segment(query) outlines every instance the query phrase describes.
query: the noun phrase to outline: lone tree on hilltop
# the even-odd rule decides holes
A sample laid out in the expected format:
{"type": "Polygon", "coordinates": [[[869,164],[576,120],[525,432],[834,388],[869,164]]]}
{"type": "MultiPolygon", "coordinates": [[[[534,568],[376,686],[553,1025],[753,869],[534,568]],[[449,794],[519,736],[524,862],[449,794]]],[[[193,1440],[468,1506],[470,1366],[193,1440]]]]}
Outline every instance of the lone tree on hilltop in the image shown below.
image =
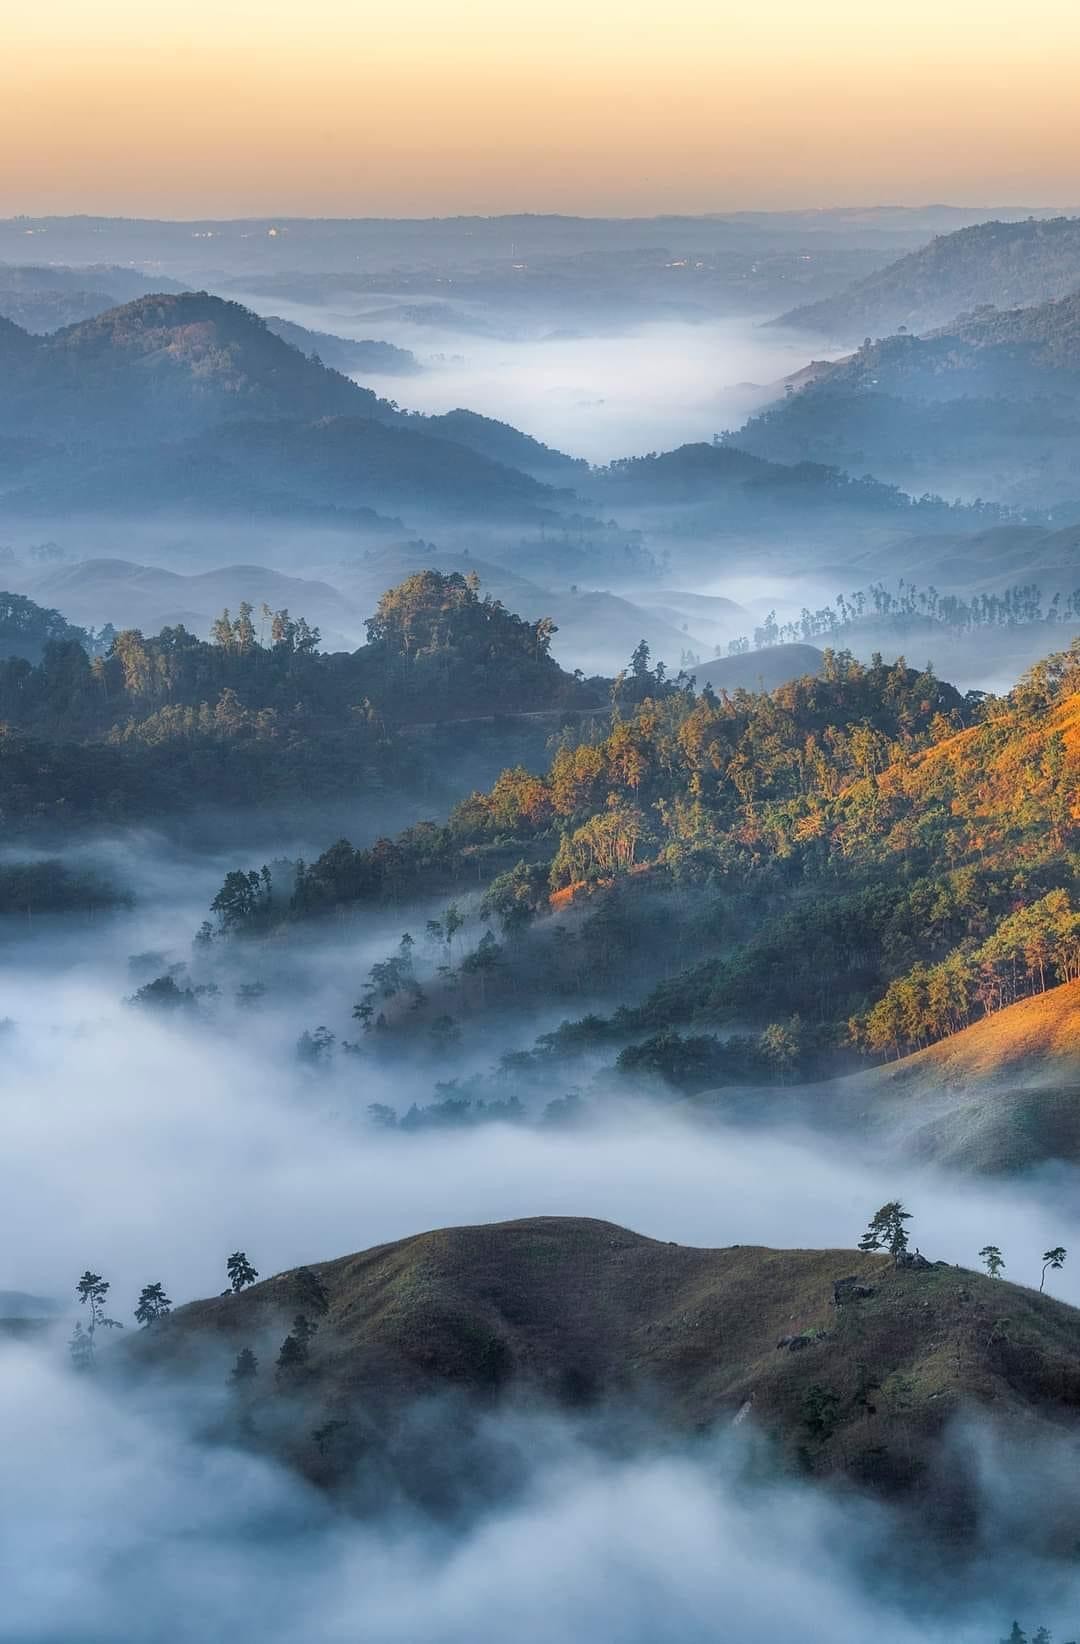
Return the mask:
{"type": "Polygon", "coordinates": [[[1005,1265],[1000,1249],[995,1245],[987,1245],[980,1250],[979,1256],[985,1266],[989,1276],[993,1279],[999,1278],[1005,1265]]]}
{"type": "Polygon", "coordinates": [[[226,1267],[231,1289],[235,1294],[255,1283],[259,1275],[243,1251],[236,1251],[228,1257],[226,1267]]]}
{"type": "Polygon", "coordinates": [[[899,1201],[890,1201],[881,1207],[873,1216],[859,1243],[859,1249],[866,1252],[884,1249],[897,1261],[908,1249],[908,1237],[904,1224],[912,1218],[899,1201]]]}
{"type": "Polygon", "coordinates": [[[1044,1252],[1041,1278],[1039,1288],[1041,1293],[1044,1289],[1046,1274],[1048,1270],[1060,1270],[1065,1263],[1067,1252],[1065,1247],[1057,1246],[1044,1252]]]}

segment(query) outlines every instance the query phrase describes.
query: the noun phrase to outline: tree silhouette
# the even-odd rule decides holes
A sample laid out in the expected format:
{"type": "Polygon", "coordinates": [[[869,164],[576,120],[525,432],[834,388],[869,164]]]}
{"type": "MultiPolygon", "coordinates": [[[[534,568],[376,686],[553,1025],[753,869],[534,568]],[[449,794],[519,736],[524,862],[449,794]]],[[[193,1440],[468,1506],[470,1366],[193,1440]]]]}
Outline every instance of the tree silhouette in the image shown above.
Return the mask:
{"type": "Polygon", "coordinates": [[[910,1213],[906,1212],[899,1201],[890,1201],[881,1207],[873,1216],[859,1243],[859,1249],[866,1252],[887,1249],[895,1263],[908,1247],[908,1237],[904,1223],[911,1219],[910,1213]]]}
{"type": "Polygon", "coordinates": [[[255,1378],[258,1371],[258,1361],[253,1351],[246,1346],[238,1354],[229,1378],[229,1383],[235,1387],[239,1387],[255,1378]]]}
{"type": "Polygon", "coordinates": [[[161,1318],[169,1315],[172,1305],[171,1300],[167,1297],[160,1281],[144,1286],[140,1294],[134,1315],[138,1323],[144,1328],[161,1318]]]}
{"type": "Polygon", "coordinates": [[[990,1277],[994,1279],[999,1278],[1005,1264],[1000,1249],[995,1245],[987,1245],[980,1250],[979,1255],[983,1262],[990,1277]]]}
{"type": "Polygon", "coordinates": [[[231,1289],[235,1293],[239,1293],[242,1289],[255,1283],[259,1275],[243,1251],[235,1251],[227,1260],[226,1267],[231,1289]]]}
{"type": "Polygon", "coordinates": [[[1048,1270],[1059,1270],[1063,1267],[1067,1254],[1066,1247],[1058,1246],[1043,1252],[1043,1264],[1040,1285],[1040,1293],[1044,1290],[1046,1274],[1048,1270]]]}

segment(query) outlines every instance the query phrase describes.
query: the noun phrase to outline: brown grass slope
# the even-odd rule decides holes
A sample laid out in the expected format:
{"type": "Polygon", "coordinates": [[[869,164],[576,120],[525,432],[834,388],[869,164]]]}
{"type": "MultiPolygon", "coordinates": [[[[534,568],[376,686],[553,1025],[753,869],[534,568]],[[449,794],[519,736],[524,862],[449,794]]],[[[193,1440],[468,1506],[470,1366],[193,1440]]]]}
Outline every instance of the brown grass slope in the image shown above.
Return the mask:
{"type": "Polygon", "coordinates": [[[1022,1000],[923,1050],[867,1073],[836,1081],[830,1099],[840,1117],[864,1117],[875,1127],[890,1130],[907,1153],[943,1164],[987,1172],[1010,1172],[1053,1160],[1080,1161],[1080,981],[1022,1000]]]}
{"type": "Polygon", "coordinates": [[[248,1410],[257,1432],[276,1432],[276,1442],[311,1475],[332,1480],[333,1465],[308,1436],[326,1420],[344,1420],[368,1442],[388,1432],[411,1401],[452,1389],[483,1401],[501,1398],[609,1405],[641,1401],[653,1420],[683,1433],[729,1426],[739,1412],[777,1441],[782,1454],[805,1471],[935,1499],[945,1490],[931,1462],[947,1418],[966,1407],[983,1408],[1013,1424],[1041,1416],[1076,1429],[1080,1423],[1080,1312],[1031,1291],[948,1266],[896,1271],[887,1257],[842,1250],[701,1249],[654,1241],[601,1220],[535,1217],[515,1222],[432,1231],[323,1264],[316,1270],[329,1300],[324,1315],[312,1311],[310,1273],[283,1273],[243,1293],[190,1304],[134,1343],[141,1357],[175,1370],[211,1362],[222,1374],[239,1348],[251,1345],[261,1359],[248,1410]],[[272,1359],[296,1312],[320,1319],[308,1367],[282,1385],[272,1359]],[[834,1282],[851,1276],[871,1293],[835,1306],[834,1282]]]}
{"type": "Polygon", "coordinates": [[[1080,982],[1072,982],[1013,1004],[924,1049],[891,1062],[831,1080],[743,1092],[724,1088],[693,1097],[692,1107],[732,1119],[772,1117],[836,1129],[840,1134],[869,1141],[877,1153],[919,1159],[970,1172],[1004,1175],[1051,1161],[1080,1162],[1080,982]]]}

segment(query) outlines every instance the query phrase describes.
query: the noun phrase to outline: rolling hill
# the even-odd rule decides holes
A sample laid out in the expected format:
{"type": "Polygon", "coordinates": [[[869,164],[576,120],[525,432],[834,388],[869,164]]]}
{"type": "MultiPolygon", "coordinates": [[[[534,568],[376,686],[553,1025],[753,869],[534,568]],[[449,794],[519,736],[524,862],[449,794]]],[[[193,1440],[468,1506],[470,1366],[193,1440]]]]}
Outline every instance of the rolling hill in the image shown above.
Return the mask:
{"type": "Polygon", "coordinates": [[[289,345],[248,309],[202,292],[145,297],[40,339],[6,323],[0,329],[0,357],[7,368],[0,396],[0,436],[30,444],[12,446],[4,476],[9,513],[126,513],[176,509],[320,517],[337,512],[345,523],[404,506],[540,520],[559,499],[545,485],[477,448],[508,441],[558,467],[559,455],[500,425],[455,413],[447,427],[460,439],[441,436],[435,419],[409,417],[369,390],[289,345]]]}
{"type": "Polygon", "coordinates": [[[768,692],[797,679],[819,674],[824,660],[823,653],[815,646],[795,643],[777,645],[696,665],[691,669],[699,689],[709,684],[714,690],[768,692]]]}
{"type": "Polygon", "coordinates": [[[90,559],[45,572],[27,585],[34,597],[47,604],[58,604],[86,626],[99,627],[110,621],[115,628],[138,628],[149,635],[179,623],[202,637],[225,606],[234,610],[245,599],[259,611],[264,602],[276,609],[284,607],[322,628],[326,647],[353,648],[363,639],[362,614],[334,587],[322,581],[296,577],[259,565],[230,565],[188,575],[118,559],[90,559]]]}
{"type": "Polygon", "coordinates": [[[277,316],[268,316],[265,322],[269,330],[307,356],[316,355],[324,365],[348,375],[380,374],[413,375],[422,369],[413,352],[385,341],[369,339],[354,340],[315,330],[277,316]]]}
{"type": "Polygon", "coordinates": [[[302,354],[271,332],[262,320],[241,307],[201,292],[146,296],[37,340],[24,354],[23,370],[6,380],[0,402],[0,427],[57,438],[73,436],[99,446],[140,444],[189,436],[229,419],[260,417],[299,419],[351,414],[377,415],[384,404],[375,395],[302,354]]]}
{"type": "Polygon", "coordinates": [[[922,1050],[869,1070],[802,1086],[737,1092],[716,1090],[694,1098],[694,1106],[726,1116],[804,1123],[871,1145],[878,1156],[931,1161],[936,1165],[972,1173],[1004,1175],[1055,1161],[1080,1162],[1080,981],[1017,1002],[922,1050]]]}
{"type": "Polygon", "coordinates": [[[732,444],[772,461],[829,463],[855,473],[868,471],[917,495],[928,490],[951,496],[958,490],[1001,502],[1036,508],[1075,504],[1076,484],[1073,455],[1080,432],[1080,294],[1003,312],[984,308],[926,336],[903,334],[870,341],[759,413],[731,437],[732,444]]]}
{"type": "Polygon", "coordinates": [[[664,1427],[690,1434],[744,1422],[770,1436],[794,1468],[918,1500],[922,1512],[947,1518],[962,1508],[969,1483],[955,1459],[939,1470],[932,1454],[949,1419],[965,1408],[989,1410],[1003,1427],[1029,1432],[1037,1416],[1075,1433],[1080,1412],[1080,1312],[1028,1290],[943,1264],[896,1269],[888,1257],[845,1250],[700,1249],[658,1242],[606,1222],[568,1217],[544,1217],[499,1224],[438,1230],[276,1277],[241,1293],[189,1304],[126,1347],[122,1356],[176,1372],[215,1366],[222,1376],[242,1347],[253,1348],[261,1366],[243,1398],[247,1428],[324,1484],[343,1480],[361,1455],[366,1465],[391,1448],[405,1409],[445,1392],[488,1405],[494,1400],[600,1408],[639,1406],[664,1427]],[[274,1356],[298,1313],[318,1325],[306,1363],[275,1377],[274,1356]]]}
{"type": "Polygon", "coordinates": [[[77,266],[0,264],[0,314],[29,332],[44,333],[75,324],[151,292],[175,292],[183,289],[178,283],[158,275],[153,278],[131,268],[108,265],[77,266]]]}
{"type": "Polygon", "coordinates": [[[861,280],[835,296],[790,310],[773,323],[849,342],[896,332],[902,327],[919,332],[948,324],[956,316],[988,304],[1009,309],[1062,297],[1080,286],[1080,218],[1061,217],[1042,221],[986,222],[943,235],[861,280]]]}

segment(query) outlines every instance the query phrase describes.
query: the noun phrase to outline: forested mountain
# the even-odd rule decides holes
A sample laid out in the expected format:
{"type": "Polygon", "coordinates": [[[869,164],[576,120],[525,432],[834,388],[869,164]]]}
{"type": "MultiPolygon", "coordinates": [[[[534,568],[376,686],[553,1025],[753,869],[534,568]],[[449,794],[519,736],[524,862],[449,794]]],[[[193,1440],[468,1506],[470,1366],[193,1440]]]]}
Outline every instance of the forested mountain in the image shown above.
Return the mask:
{"type": "MultiPolygon", "coordinates": [[[[553,1059],[606,1052],[626,1080],[662,1077],[681,1090],[816,1076],[929,1044],[1021,998],[1080,976],[1080,909],[1074,857],[1080,815],[1080,642],[1036,668],[1007,699],[964,698],[931,675],[826,651],[821,672],[766,694],[701,695],[653,675],[640,655],[625,681],[627,716],[563,739],[546,773],[507,769],[492,788],[460,804],[447,821],[361,851],[342,840],[302,870],[289,903],[234,900],[227,885],[217,906],[226,932],[262,931],[281,921],[410,897],[453,894],[487,873],[483,911],[503,928],[503,945],[489,932],[461,970],[485,977],[471,1010],[499,1009],[523,993],[550,989],[555,998],[617,986],[624,1003],[611,1016],[567,1024],[535,1051],[537,1072],[553,1059]]],[[[372,984],[391,1038],[398,1008],[412,998],[412,969],[390,986],[372,984]]],[[[461,1006],[437,977],[411,1024],[461,1006]]]]}
{"type": "Polygon", "coordinates": [[[988,221],[944,235],[864,278],[837,295],[788,311],[775,323],[849,342],[894,333],[903,327],[920,332],[950,323],[955,317],[987,304],[1004,309],[1039,303],[1068,294],[1080,286],[1080,218],[1058,218],[1017,222],[988,221]]]}
{"type": "Polygon", "coordinates": [[[204,293],[147,296],[37,340],[31,349],[23,348],[23,370],[5,380],[0,398],[0,429],[93,441],[98,446],[142,444],[191,436],[227,420],[261,418],[309,419],[340,415],[393,415],[391,408],[371,393],[292,348],[248,310],[204,293]]]}
{"type": "Polygon", "coordinates": [[[588,464],[554,449],[506,424],[466,409],[459,408],[446,413],[423,417],[424,426],[432,433],[473,450],[495,462],[517,469],[549,484],[571,486],[583,480],[588,472],[588,464]]]}
{"type": "Polygon", "coordinates": [[[543,517],[561,500],[531,477],[473,449],[510,440],[557,469],[557,454],[484,420],[459,416],[449,425],[466,443],[439,436],[436,420],[409,417],[375,394],[293,347],[248,310],[203,292],[144,298],[46,337],[34,338],[10,325],[0,331],[0,349],[7,364],[0,400],[0,435],[38,442],[12,451],[5,476],[7,506],[12,512],[138,512],[185,509],[374,518],[377,511],[401,507],[543,517]]]}

